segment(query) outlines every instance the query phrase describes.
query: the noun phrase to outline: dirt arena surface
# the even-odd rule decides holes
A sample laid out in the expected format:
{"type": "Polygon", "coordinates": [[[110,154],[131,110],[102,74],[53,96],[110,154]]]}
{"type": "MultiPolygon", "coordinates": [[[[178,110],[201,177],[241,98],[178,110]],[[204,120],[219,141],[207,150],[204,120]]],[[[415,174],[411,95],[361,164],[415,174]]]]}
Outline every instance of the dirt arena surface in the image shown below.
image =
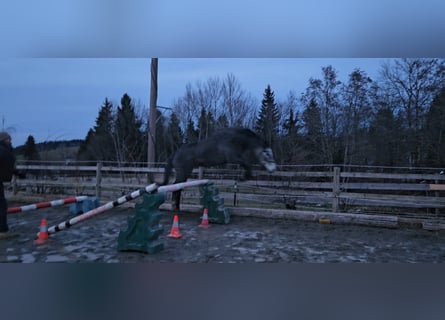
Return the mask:
{"type": "MultiPolygon", "coordinates": [[[[286,219],[267,219],[232,215],[230,223],[225,225],[213,224],[207,229],[200,228],[200,214],[191,212],[183,212],[179,214],[179,229],[183,236],[177,239],[167,237],[172,227],[173,213],[165,210],[160,222],[164,230],[157,240],[164,244],[163,250],[154,254],[132,251],[118,251],[118,233],[128,229],[128,217],[134,216],[135,210],[132,206],[124,205],[109,210],[74,225],[70,228],[51,234],[48,240],[39,245],[34,243],[42,217],[47,219],[49,228],[75,216],[69,212],[69,205],[35,210],[16,213],[8,215],[10,229],[20,234],[17,238],[0,241],[0,263],[125,263],[148,262],[187,263],[328,263],[438,263],[445,262],[445,233],[441,231],[431,231],[405,228],[395,229],[350,225],[324,224],[286,219]]],[[[24,204],[10,203],[10,207],[24,204]]]]}

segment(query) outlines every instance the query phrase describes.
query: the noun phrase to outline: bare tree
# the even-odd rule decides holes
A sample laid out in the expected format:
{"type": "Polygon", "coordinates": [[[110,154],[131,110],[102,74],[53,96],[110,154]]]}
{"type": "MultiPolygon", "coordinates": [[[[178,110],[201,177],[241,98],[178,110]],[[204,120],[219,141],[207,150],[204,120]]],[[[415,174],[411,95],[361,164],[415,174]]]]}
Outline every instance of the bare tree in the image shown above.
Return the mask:
{"type": "Polygon", "coordinates": [[[243,90],[240,83],[233,74],[228,74],[224,81],[217,77],[210,78],[205,82],[198,81],[193,85],[189,83],[186,86],[186,90],[185,94],[174,102],[173,107],[174,112],[177,116],[184,131],[190,126],[190,121],[197,125],[203,109],[207,114],[210,112],[215,119],[225,119],[224,123],[230,126],[251,126],[255,118],[255,100],[243,90]]]}
{"type": "MultiPolygon", "coordinates": [[[[367,75],[366,72],[356,68],[349,76],[348,84],[343,85],[342,92],[343,109],[342,114],[343,143],[344,153],[343,160],[344,164],[358,164],[359,161],[358,156],[360,147],[366,145],[366,137],[369,127],[372,110],[372,91],[376,88],[372,86],[373,82],[367,75]]],[[[362,158],[366,157],[362,153],[362,158]]]]}
{"type": "Polygon", "coordinates": [[[253,100],[242,88],[239,82],[233,74],[228,74],[224,81],[222,89],[223,99],[221,110],[226,116],[228,121],[229,126],[233,127],[240,126],[247,126],[252,119],[249,118],[249,114],[256,109],[253,104],[253,100]]]}
{"type": "Polygon", "coordinates": [[[337,160],[337,155],[339,150],[338,141],[339,143],[340,123],[340,107],[339,92],[341,83],[337,78],[337,72],[332,66],[322,67],[323,79],[317,79],[311,78],[309,81],[309,85],[305,93],[302,97],[303,104],[307,106],[314,104],[320,109],[321,133],[321,144],[324,162],[329,163],[334,163],[334,160],[337,160]]]}
{"type": "Polygon", "coordinates": [[[186,86],[186,91],[183,97],[176,100],[173,104],[173,111],[177,116],[179,120],[180,124],[184,131],[190,119],[195,122],[199,114],[199,108],[197,104],[196,94],[192,86],[189,82],[186,86]]]}
{"type": "Polygon", "coordinates": [[[213,77],[208,79],[205,83],[199,82],[196,83],[196,101],[197,105],[200,109],[204,108],[208,112],[212,112],[213,116],[218,117],[221,113],[220,106],[222,102],[222,83],[219,77],[213,77]]]}
{"type": "Polygon", "coordinates": [[[443,85],[445,78],[445,69],[444,60],[436,59],[412,59],[404,58],[382,64],[381,77],[381,86],[396,104],[392,107],[403,116],[407,139],[407,146],[409,151],[408,160],[410,165],[415,165],[419,160],[423,151],[422,145],[421,132],[425,119],[425,115],[434,98],[439,92],[443,85]]]}

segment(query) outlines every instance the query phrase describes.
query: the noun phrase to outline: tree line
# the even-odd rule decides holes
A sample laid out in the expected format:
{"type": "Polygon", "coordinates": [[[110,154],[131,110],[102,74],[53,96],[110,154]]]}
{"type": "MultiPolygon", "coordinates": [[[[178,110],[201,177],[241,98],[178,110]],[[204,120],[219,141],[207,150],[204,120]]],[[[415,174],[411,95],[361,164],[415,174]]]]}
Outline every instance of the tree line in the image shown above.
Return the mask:
{"type": "MultiPolygon", "coordinates": [[[[157,109],[155,158],[157,162],[163,162],[183,143],[195,142],[206,138],[221,127],[248,127],[260,134],[273,148],[277,162],[281,164],[328,164],[398,166],[421,166],[444,167],[445,162],[445,62],[441,59],[406,59],[393,59],[381,64],[379,79],[371,79],[364,70],[357,68],[351,72],[345,82],[339,80],[338,72],[332,65],[321,67],[321,77],[309,79],[305,91],[299,96],[291,90],[284,101],[277,101],[272,87],[267,84],[260,103],[247,92],[233,74],[228,74],[225,78],[213,77],[205,81],[187,85],[183,96],[175,100],[170,111],[157,109]]],[[[84,161],[115,161],[122,163],[147,162],[147,144],[149,131],[147,110],[136,106],[129,95],[124,94],[119,105],[115,105],[106,98],[99,110],[94,127],[89,130],[79,149],[77,159],[84,161]]]]}

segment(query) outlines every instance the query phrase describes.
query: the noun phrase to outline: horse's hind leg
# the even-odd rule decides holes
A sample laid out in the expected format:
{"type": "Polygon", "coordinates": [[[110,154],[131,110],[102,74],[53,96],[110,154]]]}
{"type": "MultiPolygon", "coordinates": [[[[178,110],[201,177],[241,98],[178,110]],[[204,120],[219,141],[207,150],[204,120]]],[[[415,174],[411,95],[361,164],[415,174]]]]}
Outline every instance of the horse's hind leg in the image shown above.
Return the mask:
{"type": "Polygon", "coordinates": [[[172,194],[173,206],[173,210],[175,211],[179,211],[180,209],[179,204],[180,206],[181,190],[177,190],[179,191],[174,191],[172,194]]]}
{"type": "MultiPolygon", "coordinates": [[[[191,166],[191,168],[185,167],[187,168],[181,168],[176,169],[176,178],[175,183],[178,183],[185,182],[190,175],[193,169],[191,166]]],[[[172,196],[173,204],[173,210],[178,211],[180,210],[180,208],[181,190],[178,190],[173,192],[172,196]]]]}

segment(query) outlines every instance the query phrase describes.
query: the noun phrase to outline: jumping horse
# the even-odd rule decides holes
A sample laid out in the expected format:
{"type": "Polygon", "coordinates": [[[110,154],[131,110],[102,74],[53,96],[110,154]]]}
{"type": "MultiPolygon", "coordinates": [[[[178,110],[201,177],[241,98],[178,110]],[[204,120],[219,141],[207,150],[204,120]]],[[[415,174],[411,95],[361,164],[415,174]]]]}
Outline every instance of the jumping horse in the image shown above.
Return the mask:
{"type": "MultiPolygon", "coordinates": [[[[227,128],[219,131],[212,135],[208,139],[193,143],[184,144],[168,159],[164,174],[164,185],[168,184],[168,181],[173,169],[175,169],[176,176],[175,183],[185,182],[191,174],[194,168],[201,167],[209,167],[221,165],[229,163],[241,165],[244,170],[244,179],[252,179],[252,164],[259,163],[270,173],[276,170],[276,165],[271,148],[255,133],[249,129],[245,128],[227,128]]],[[[173,200],[173,210],[179,210],[181,191],[174,191],[172,196],[173,200]]]]}

